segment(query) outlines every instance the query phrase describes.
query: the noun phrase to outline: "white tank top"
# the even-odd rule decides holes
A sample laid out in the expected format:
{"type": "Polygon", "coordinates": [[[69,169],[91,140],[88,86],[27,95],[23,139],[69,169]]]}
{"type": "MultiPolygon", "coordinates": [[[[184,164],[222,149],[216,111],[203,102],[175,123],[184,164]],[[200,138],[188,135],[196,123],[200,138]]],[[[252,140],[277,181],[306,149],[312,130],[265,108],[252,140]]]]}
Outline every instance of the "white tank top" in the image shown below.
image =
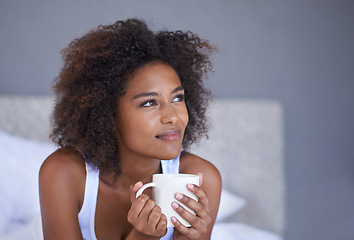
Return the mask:
{"type": "MultiPolygon", "coordinates": [[[[95,215],[97,199],[98,190],[99,182],[99,172],[86,163],[86,177],[84,199],[83,204],[81,209],[78,215],[79,222],[82,234],[84,240],[97,240],[94,227],[95,221],[95,215]]],[[[179,166],[180,154],[177,158],[170,160],[161,160],[162,173],[166,174],[174,174],[179,173],[179,166]]],[[[173,233],[173,227],[168,227],[167,234],[160,240],[171,240],[173,233]]]]}

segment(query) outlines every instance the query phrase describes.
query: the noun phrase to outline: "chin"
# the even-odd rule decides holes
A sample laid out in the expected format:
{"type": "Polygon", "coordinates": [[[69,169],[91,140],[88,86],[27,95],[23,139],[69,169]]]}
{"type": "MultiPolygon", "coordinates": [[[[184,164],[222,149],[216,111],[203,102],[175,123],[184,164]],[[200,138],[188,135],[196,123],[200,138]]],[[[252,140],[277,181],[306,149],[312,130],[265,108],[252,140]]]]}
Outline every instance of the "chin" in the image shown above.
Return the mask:
{"type": "Polygon", "coordinates": [[[179,147],[171,147],[165,148],[163,152],[161,152],[161,157],[160,155],[159,159],[164,160],[169,160],[177,158],[181,152],[181,145],[177,146],[179,147]]]}

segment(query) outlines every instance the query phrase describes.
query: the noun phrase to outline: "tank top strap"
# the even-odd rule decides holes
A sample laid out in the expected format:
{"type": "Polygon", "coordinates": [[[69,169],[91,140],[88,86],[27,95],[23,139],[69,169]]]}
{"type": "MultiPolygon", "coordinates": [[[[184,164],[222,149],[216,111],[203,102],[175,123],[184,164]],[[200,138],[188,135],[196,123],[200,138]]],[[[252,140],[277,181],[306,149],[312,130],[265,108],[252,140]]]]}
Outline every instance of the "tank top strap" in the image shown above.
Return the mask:
{"type": "Polygon", "coordinates": [[[179,172],[180,158],[181,154],[179,154],[177,158],[169,160],[161,160],[162,173],[167,174],[178,174],[179,172]]]}
{"type": "Polygon", "coordinates": [[[99,171],[94,168],[87,163],[86,163],[86,178],[84,198],[83,204],[81,209],[78,215],[79,222],[82,234],[84,239],[93,240],[97,240],[94,229],[95,221],[95,214],[96,208],[97,198],[99,183],[99,171]]]}

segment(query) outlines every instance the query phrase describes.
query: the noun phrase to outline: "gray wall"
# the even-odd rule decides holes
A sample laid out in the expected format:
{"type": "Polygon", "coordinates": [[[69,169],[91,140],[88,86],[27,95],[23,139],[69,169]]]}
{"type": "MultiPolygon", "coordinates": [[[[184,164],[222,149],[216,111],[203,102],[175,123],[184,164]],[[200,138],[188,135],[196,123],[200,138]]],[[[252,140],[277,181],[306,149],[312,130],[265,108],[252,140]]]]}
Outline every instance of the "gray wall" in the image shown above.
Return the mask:
{"type": "Polygon", "coordinates": [[[285,112],[285,134],[286,142],[285,163],[287,179],[287,223],[286,240],[329,240],[338,239],[345,240],[354,239],[354,108],[354,1],[327,0],[319,1],[312,0],[302,1],[258,0],[216,1],[188,0],[170,1],[158,0],[142,1],[93,0],[87,1],[1,0],[0,5],[0,94],[51,94],[51,82],[57,74],[61,65],[59,50],[65,47],[73,38],[81,35],[97,25],[111,23],[118,19],[137,16],[145,19],[157,29],[161,28],[191,30],[203,37],[209,39],[219,47],[219,52],[215,57],[215,73],[209,80],[208,84],[217,98],[265,98],[277,100],[283,105],[285,112]]]}

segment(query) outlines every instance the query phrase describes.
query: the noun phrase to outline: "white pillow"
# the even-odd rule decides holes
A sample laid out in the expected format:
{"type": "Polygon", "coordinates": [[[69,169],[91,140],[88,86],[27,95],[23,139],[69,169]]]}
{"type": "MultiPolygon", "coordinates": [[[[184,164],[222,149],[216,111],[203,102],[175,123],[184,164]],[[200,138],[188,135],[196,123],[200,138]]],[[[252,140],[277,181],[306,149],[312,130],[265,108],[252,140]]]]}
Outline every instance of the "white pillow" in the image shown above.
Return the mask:
{"type": "Polygon", "coordinates": [[[246,205],[246,200],[224,189],[222,189],[220,202],[219,206],[219,210],[217,216],[216,221],[219,222],[228,217],[234,214],[246,205]]]}
{"type": "Polygon", "coordinates": [[[227,223],[218,223],[214,225],[213,231],[211,236],[211,240],[236,240],[234,239],[241,240],[282,240],[282,238],[274,233],[257,228],[243,223],[231,222],[227,223]]]}
{"type": "Polygon", "coordinates": [[[19,228],[9,234],[2,237],[1,239],[12,240],[43,240],[43,235],[41,217],[39,213],[31,222],[26,225],[19,228]]]}
{"type": "Polygon", "coordinates": [[[0,200],[0,211],[1,215],[0,220],[0,237],[7,233],[12,231],[17,228],[30,222],[40,211],[39,204],[38,181],[38,174],[40,166],[46,157],[53,152],[56,148],[53,144],[40,142],[12,135],[8,133],[0,131],[0,191],[1,195],[0,200]]]}

